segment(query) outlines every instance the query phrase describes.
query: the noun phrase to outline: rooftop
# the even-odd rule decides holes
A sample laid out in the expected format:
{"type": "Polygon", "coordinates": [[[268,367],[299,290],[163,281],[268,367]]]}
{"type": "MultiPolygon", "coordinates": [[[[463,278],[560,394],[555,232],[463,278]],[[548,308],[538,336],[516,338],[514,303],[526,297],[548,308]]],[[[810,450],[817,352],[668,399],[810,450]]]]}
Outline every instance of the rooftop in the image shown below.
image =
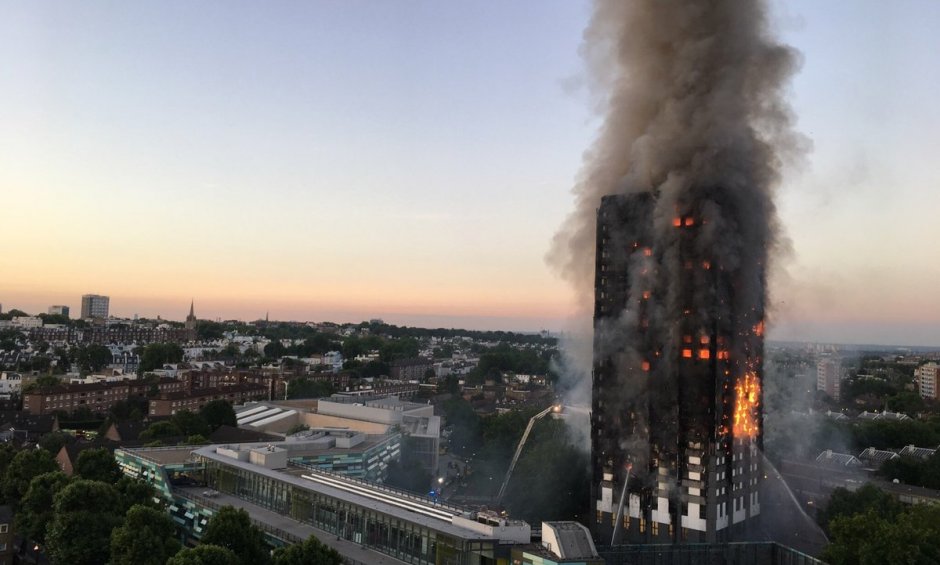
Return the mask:
{"type": "MultiPolygon", "coordinates": [[[[323,472],[310,471],[298,477],[284,472],[265,468],[216,453],[217,446],[204,446],[193,451],[194,456],[246,471],[376,511],[414,523],[460,539],[493,539],[479,530],[454,524],[454,521],[475,524],[472,512],[468,509],[448,504],[437,503],[425,498],[370,483],[323,472]]],[[[514,521],[505,524],[514,527],[527,526],[524,522],[514,521]]],[[[150,453],[136,451],[142,456],[150,453]]]]}

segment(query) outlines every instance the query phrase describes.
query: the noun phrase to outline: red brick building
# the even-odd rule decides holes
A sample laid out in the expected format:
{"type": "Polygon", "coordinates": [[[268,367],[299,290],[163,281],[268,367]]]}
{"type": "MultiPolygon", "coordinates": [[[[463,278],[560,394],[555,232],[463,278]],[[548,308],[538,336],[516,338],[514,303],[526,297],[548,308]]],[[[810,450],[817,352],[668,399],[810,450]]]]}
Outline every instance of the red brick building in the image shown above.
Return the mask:
{"type": "Polygon", "coordinates": [[[158,394],[184,391],[185,383],[165,376],[155,383],[139,380],[130,380],[85,384],[63,384],[23,394],[23,411],[30,414],[39,415],[49,414],[59,411],[72,412],[80,408],[86,408],[95,413],[105,414],[116,403],[134,397],[146,397],[155,387],[158,394]]]}
{"type": "Polygon", "coordinates": [[[149,400],[149,413],[151,417],[158,416],[170,416],[182,410],[196,412],[207,403],[214,400],[225,400],[233,405],[242,404],[251,400],[262,400],[268,398],[268,388],[262,385],[248,384],[229,385],[229,386],[162,393],[158,396],[149,400]]]}

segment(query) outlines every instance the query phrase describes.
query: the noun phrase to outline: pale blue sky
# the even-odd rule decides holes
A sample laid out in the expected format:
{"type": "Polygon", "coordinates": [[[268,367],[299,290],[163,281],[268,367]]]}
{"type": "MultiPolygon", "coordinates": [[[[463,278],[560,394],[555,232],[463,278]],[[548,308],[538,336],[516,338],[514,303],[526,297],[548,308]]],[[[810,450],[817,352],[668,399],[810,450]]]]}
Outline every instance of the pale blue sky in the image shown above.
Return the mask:
{"type": "MultiPolygon", "coordinates": [[[[115,2],[0,2],[0,207],[7,212],[0,227],[3,240],[20,242],[0,259],[0,303],[33,311],[59,302],[77,304],[81,292],[110,293],[115,312],[182,318],[193,295],[200,315],[313,319],[357,319],[378,316],[401,322],[525,329],[560,328],[574,300],[542,261],[551,236],[571,206],[570,187],[598,124],[581,83],[582,65],[577,53],[590,4],[572,0],[505,1],[115,2]]],[[[940,344],[939,239],[937,158],[940,2],[803,1],[779,4],[775,22],[784,38],[804,53],[804,66],[791,87],[799,127],[815,144],[802,171],[789,175],[780,194],[780,210],[794,247],[787,278],[775,278],[776,334],[780,338],[940,344]]]]}

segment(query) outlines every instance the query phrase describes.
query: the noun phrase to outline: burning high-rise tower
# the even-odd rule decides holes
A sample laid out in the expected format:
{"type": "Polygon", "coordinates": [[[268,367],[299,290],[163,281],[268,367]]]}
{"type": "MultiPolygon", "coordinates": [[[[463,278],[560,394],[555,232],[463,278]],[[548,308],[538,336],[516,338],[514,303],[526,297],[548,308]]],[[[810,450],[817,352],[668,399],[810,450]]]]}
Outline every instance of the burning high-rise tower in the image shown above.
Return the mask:
{"type": "Polygon", "coordinates": [[[600,542],[710,542],[731,539],[737,526],[760,514],[758,487],[762,473],[760,400],[763,300],[746,286],[755,283],[763,287],[763,264],[732,264],[707,245],[707,231],[714,229],[715,211],[693,203],[676,207],[671,219],[657,218],[655,193],[603,197],[597,216],[595,315],[595,356],[593,380],[592,433],[593,496],[596,512],[594,530],[600,542]]]}
{"type": "MultiPolygon", "coordinates": [[[[762,353],[768,260],[778,240],[773,194],[785,163],[804,148],[803,138],[793,132],[784,88],[799,59],[793,50],[774,39],[766,0],[596,0],[582,49],[604,120],[574,189],[576,208],[556,236],[550,258],[586,301],[594,296],[592,386],[593,529],[600,543],[640,541],[717,541],[731,539],[760,514],[762,353]]],[[[571,372],[587,371],[587,361],[571,372]]],[[[572,360],[587,357],[571,351],[572,360]]]]}

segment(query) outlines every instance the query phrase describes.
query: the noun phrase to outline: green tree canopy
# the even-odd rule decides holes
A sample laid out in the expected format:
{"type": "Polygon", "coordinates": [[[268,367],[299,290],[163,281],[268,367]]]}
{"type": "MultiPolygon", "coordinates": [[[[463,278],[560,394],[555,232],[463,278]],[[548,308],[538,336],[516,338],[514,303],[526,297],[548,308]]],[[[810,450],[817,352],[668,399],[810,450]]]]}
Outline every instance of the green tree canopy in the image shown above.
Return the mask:
{"type": "Polygon", "coordinates": [[[164,565],[168,559],[180,550],[180,543],[175,539],[176,529],[173,522],[165,512],[145,506],[135,505],[128,510],[124,523],[111,532],[111,556],[110,565],[164,565]]]}
{"type": "Polygon", "coordinates": [[[242,562],[234,552],[226,548],[215,545],[207,544],[203,544],[193,548],[184,549],[166,561],[166,565],[241,565],[242,562]]]}
{"type": "Polygon", "coordinates": [[[822,558],[831,565],[875,565],[899,563],[921,565],[940,563],[940,505],[915,505],[892,517],[880,514],[872,508],[860,513],[839,516],[830,522],[831,542],[823,552],[822,558]]]}
{"type": "Polygon", "coordinates": [[[153,343],[146,346],[141,354],[138,372],[141,375],[159,368],[168,363],[178,363],[182,361],[183,357],[183,350],[178,344],[172,343],[153,343]]]}
{"type": "Polygon", "coordinates": [[[829,530],[829,523],[841,517],[848,517],[859,514],[864,514],[871,511],[892,521],[900,512],[903,506],[896,499],[870,483],[864,485],[855,492],[842,488],[835,489],[825,510],[819,513],[818,520],[823,529],[829,530]]]}
{"type": "MultiPolygon", "coordinates": [[[[2,443],[0,446],[0,481],[5,474],[10,464],[18,452],[11,443],[2,443]]],[[[0,483],[0,489],[2,489],[2,483],[0,483]]]]}
{"type": "Polygon", "coordinates": [[[38,443],[39,446],[52,454],[57,454],[63,446],[74,443],[76,439],[74,435],[64,431],[55,431],[46,434],[41,437],[38,443]]]}
{"type": "Polygon", "coordinates": [[[109,419],[113,422],[138,421],[142,420],[147,413],[148,407],[148,403],[145,398],[137,397],[133,397],[126,400],[122,400],[112,404],[108,411],[109,419]]]}
{"type": "Polygon", "coordinates": [[[107,448],[96,448],[92,449],[86,449],[79,454],[74,467],[75,474],[84,479],[102,481],[110,484],[114,483],[120,479],[122,475],[121,471],[112,453],[107,448]]]}
{"type": "Polygon", "coordinates": [[[124,511],[118,491],[111,485],[99,481],[77,480],[62,489],[54,498],[53,511],[54,515],[47,534],[47,546],[48,552],[54,563],[74,565],[99,565],[107,562],[110,555],[110,538],[112,530],[120,524],[124,511]]]}
{"type": "Polygon", "coordinates": [[[307,565],[311,564],[322,565],[342,565],[344,562],[340,554],[334,549],[326,545],[312,535],[301,544],[278,548],[273,555],[273,565],[307,565]]]}
{"type": "Polygon", "coordinates": [[[15,518],[17,530],[27,539],[44,545],[48,525],[53,516],[53,504],[55,495],[69,484],[70,479],[61,471],[39,474],[31,480],[28,488],[21,501],[20,506],[15,518]]]}
{"type": "Polygon", "coordinates": [[[22,389],[23,394],[39,390],[43,391],[48,390],[62,383],[59,377],[52,375],[41,375],[31,382],[26,384],[22,389]]]}
{"type": "Polygon", "coordinates": [[[269,562],[269,550],[265,541],[262,531],[252,524],[247,511],[229,506],[225,506],[220,509],[209,521],[201,541],[207,544],[217,545],[232,550],[239,558],[242,565],[261,565],[269,562]]]}
{"type": "Polygon", "coordinates": [[[44,473],[49,473],[59,470],[58,465],[50,452],[41,449],[25,449],[16,454],[8,466],[0,483],[5,500],[9,503],[16,505],[25,494],[33,478],[44,473]]]}
{"type": "Polygon", "coordinates": [[[98,371],[112,362],[113,358],[110,349],[101,345],[95,344],[77,348],[74,353],[75,360],[83,371],[98,371]]]}
{"type": "Polygon", "coordinates": [[[173,421],[161,420],[150,425],[138,435],[140,440],[146,442],[174,437],[178,437],[183,435],[180,429],[173,421]]]}
{"type": "Polygon", "coordinates": [[[180,435],[186,436],[197,435],[208,436],[210,432],[209,425],[206,420],[201,414],[192,412],[188,410],[181,410],[171,417],[171,421],[179,431],[180,435]]]}
{"type": "Polygon", "coordinates": [[[157,508],[160,506],[154,501],[156,495],[153,486],[148,483],[125,476],[123,476],[114,485],[119,495],[122,507],[125,512],[133,506],[142,505],[157,508]]]}
{"type": "Polygon", "coordinates": [[[237,426],[237,420],[236,415],[231,403],[222,399],[210,401],[200,409],[200,414],[207,423],[211,431],[214,431],[224,424],[233,427],[237,426]]]}
{"type": "Polygon", "coordinates": [[[222,339],[225,329],[224,325],[219,323],[205,320],[198,320],[196,324],[196,330],[197,338],[204,341],[211,340],[222,339]]]}
{"type": "Polygon", "coordinates": [[[287,390],[287,398],[292,399],[317,398],[332,395],[336,391],[330,382],[324,381],[317,381],[302,377],[288,381],[287,390]]]}
{"type": "Polygon", "coordinates": [[[587,453],[576,445],[566,425],[560,420],[545,418],[537,422],[513,473],[505,501],[513,516],[535,523],[554,520],[586,519],[590,485],[590,465],[587,453]],[[554,493],[545,497],[544,493],[554,493]]]}

